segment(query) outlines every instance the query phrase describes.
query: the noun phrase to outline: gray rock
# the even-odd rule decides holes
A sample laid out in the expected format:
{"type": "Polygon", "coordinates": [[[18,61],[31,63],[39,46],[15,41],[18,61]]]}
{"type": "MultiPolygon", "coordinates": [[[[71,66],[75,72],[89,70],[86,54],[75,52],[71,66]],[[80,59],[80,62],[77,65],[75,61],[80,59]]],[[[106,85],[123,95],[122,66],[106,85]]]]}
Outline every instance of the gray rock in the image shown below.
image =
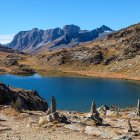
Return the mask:
{"type": "Polygon", "coordinates": [[[140,99],[138,99],[137,110],[137,115],[140,116],[140,99]]]}
{"type": "Polygon", "coordinates": [[[62,114],[59,118],[59,123],[69,123],[67,117],[63,115],[62,114]]]}
{"type": "Polygon", "coordinates": [[[95,101],[93,101],[91,107],[91,113],[92,115],[96,113],[96,105],[95,101]]]}
{"type": "Polygon", "coordinates": [[[56,111],[56,100],[54,96],[53,95],[51,102],[51,113],[55,113],[56,111]]]}
{"type": "Polygon", "coordinates": [[[127,136],[123,135],[121,136],[119,136],[112,139],[113,140],[131,140],[133,139],[127,136]]]}
{"type": "Polygon", "coordinates": [[[132,126],[130,122],[130,120],[128,120],[128,132],[133,132],[132,126]]]}
{"type": "Polygon", "coordinates": [[[98,113],[100,114],[104,114],[105,115],[109,109],[110,108],[106,105],[102,105],[101,107],[97,108],[98,113]]]}
{"type": "Polygon", "coordinates": [[[100,117],[99,116],[98,114],[93,114],[95,115],[91,115],[91,117],[88,117],[87,120],[93,120],[95,124],[95,125],[99,126],[97,125],[101,126],[103,121],[104,120],[100,117]]]}
{"type": "Polygon", "coordinates": [[[18,96],[15,102],[15,103],[12,104],[12,107],[17,110],[20,111],[22,110],[22,105],[23,103],[20,97],[21,96],[18,96]]]}
{"type": "Polygon", "coordinates": [[[56,112],[53,113],[47,116],[48,123],[49,122],[58,121],[59,117],[59,114],[56,112]]]}

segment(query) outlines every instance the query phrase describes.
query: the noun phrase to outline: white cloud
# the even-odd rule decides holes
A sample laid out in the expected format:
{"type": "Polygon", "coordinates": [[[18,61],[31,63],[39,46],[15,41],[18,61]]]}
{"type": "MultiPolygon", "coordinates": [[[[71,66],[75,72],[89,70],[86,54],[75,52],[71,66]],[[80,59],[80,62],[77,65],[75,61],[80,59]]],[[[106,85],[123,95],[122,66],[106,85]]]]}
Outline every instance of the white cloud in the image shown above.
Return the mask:
{"type": "Polygon", "coordinates": [[[14,36],[13,34],[5,35],[0,34],[0,42],[1,44],[5,44],[11,42],[14,36]]]}

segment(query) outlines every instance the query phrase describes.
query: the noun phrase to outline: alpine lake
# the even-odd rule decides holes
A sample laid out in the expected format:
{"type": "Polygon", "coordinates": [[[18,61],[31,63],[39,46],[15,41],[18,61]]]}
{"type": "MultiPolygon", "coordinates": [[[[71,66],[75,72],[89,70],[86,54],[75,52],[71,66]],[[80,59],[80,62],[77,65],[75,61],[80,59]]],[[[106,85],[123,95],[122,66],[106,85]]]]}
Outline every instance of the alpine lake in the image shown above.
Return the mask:
{"type": "Polygon", "coordinates": [[[70,110],[75,111],[88,112],[90,109],[91,104],[93,100],[95,100],[97,105],[98,106],[105,105],[105,104],[109,106],[114,105],[121,107],[136,106],[138,98],[140,98],[140,82],[130,81],[126,80],[122,80],[98,78],[94,78],[74,77],[56,77],[42,76],[38,74],[36,74],[29,76],[20,76],[8,74],[3,74],[5,75],[0,75],[0,82],[2,82],[10,86],[18,88],[23,88],[29,90],[34,90],[38,91],[39,95],[45,99],[50,105],[51,97],[55,96],[57,102],[57,106],[59,110],[70,110]]]}

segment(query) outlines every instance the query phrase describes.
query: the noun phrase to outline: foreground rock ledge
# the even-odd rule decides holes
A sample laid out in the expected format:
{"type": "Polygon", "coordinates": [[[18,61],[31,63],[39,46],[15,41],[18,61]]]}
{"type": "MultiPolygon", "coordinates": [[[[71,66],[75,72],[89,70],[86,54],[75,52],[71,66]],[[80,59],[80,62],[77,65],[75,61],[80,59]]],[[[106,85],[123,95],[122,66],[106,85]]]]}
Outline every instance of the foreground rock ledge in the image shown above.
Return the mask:
{"type": "Polygon", "coordinates": [[[48,105],[46,101],[42,98],[41,98],[37,92],[37,91],[30,90],[26,90],[14,88],[8,86],[2,83],[0,83],[0,104],[3,105],[9,105],[16,104],[14,103],[18,100],[16,99],[20,99],[20,105],[21,109],[29,110],[40,111],[46,111],[48,109],[48,105]]]}

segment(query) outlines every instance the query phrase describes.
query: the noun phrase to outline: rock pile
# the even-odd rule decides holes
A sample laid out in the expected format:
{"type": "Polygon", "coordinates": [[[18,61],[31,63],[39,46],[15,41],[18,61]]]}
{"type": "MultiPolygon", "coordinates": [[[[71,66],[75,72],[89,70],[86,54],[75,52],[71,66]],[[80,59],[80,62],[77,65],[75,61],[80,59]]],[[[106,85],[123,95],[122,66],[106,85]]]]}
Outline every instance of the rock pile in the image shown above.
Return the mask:
{"type": "Polygon", "coordinates": [[[49,109],[48,107],[48,110],[46,112],[46,116],[44,117],[40,117],[39,122],[39,124],[40,126],[45,124],[46,123],[53,122],[64,123],[68,123],[68,120],[66,116],[65,115],[61,115],[61,117],[57,111],[57,106],[55,97],[53,96],[51,100],[51,104],[49,109]]]}
{"type": "Polygon", "coordinates": [[[93,120],[96,126],[97,125],[102,125],[103,119],[100,117],[98,112],[96,108],[96,104],[95,101],[93,101],[91,107],[91,116],[86,119],[89,120],[93,120]]]}

